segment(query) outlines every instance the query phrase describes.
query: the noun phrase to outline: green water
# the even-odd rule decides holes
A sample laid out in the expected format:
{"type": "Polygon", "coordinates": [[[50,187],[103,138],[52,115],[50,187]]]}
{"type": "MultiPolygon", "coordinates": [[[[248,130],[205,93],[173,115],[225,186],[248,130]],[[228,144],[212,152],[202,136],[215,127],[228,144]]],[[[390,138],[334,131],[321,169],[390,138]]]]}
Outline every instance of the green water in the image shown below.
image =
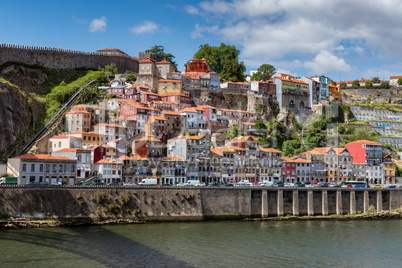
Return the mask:
{"type": "Polygon", "coordinates": [[[394,220],[383,221],[305,221],[283,222],[249,222],[235,221],[149,224],[89,227],[7,230],[0,231],[0,267],[296,267],[402,267],[402,221],[394,220]]]}

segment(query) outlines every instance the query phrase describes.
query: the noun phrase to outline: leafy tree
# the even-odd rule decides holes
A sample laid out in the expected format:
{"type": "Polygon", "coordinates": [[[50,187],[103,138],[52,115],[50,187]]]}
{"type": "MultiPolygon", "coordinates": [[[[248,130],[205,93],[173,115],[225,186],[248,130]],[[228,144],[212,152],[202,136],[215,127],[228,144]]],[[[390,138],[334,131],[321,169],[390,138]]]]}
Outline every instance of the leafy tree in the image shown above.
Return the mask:
{"type": "Polygon", "coordinates": [[[331,81],[330,83],[335,86],[337,85],[335,81],[331,81]]]}
{"type": "Polygon", "coordinates": [[[372,87],[373,85],[374,84],[370,81],[366,81],[365,83],[365,87],[372,87]]]}
{"type": "Polygon", "coordinates": [[[400,77],[399,79],[398,77],[397,83],[400,87],[402,84],[402,77],[400,77]]]}
{"type": "Polygon", "coordinates": [[[126,81],[134,82],[138,79],[137,78],[135,75],[131,74],[127,74],[126,77],[126,81]]]}
{"type": "Polygon", "coordinates": [[[243,82],[245,79],[244,71],[245,73],[246,69],[245,65],[234,60],[230,60],[232,61],[225,61],[224,66],[220,76],[221,81],[226,82],[226,81],[239,82],[243,82]]]}
{"type": "Polygon", "coordinates": [[[344,88],[348,85],[344,82],[342,82],[340,85],[341,88],[344,88]]]}
{"type": "Polygon", "coordinates": [[[235,80],[236,81],[244,81],[244,72],[246,68],[243,62],[239,62],[239,57],[240,51],[234,46],[228,45],[221,43],[219,47],[217,46],[211,46],[208,44],[200,45],[199,50],[194,54],[194,58],[201,59],[203,58],[209,60],[212,70],[216,72],[221,74],[221,79],[223,81],[235,80]]]}
{"type": "Polygon", "coordinates": [[[269,64],[262,64],[257,70],[257,72],[252,75],[251,80],[258,81],[268,81],[272,76],[275,72],[275,67],[269,64]]]}
{"type": "Polygon", "coordinates": [[[267,129],[267,127],[264,123],[263,120],[256,120],[255,123],[255,129],[258,130],[263,129],[263,130],[267,129]]]}
{"type": "Polygon", "coordinates": [[[164,46],[159,45],[155,45],[150,49],[146,50],[146,52],[152,52],[154,56],[156,61],[161,61],[165,59],[170,62],[174,64],[177,70],[177,65],[175,61],[174,60],[175,56],[173,54],[164,52],[164,46]]]}
{"type": "Polygon", "coordinates": [[[300,140],[288,140],[284,142],[282,148],[282,152],[285,157],[292,156],[294,156],[296,152],[296,150],[300,148],[301,147],[301,143],[300,140]]]}
{"type": "Polygon", "coordinates": [[[354,80],[352,83],[352,86],[355,87],[359,87],[360,85],[359,81],[358,80],[354,80]]]}
{"type": "Polygon", "coordinates": [[[267,107],[267,105],[263,104],[259,104],[257,107],[256,111],[258,112],[261,111],[266,111],[267,107]]]}
{"type": "Polygon", "coordinates": [[[371,81],[373,83],[380,83],[381,81],[379,77],[373,77],[371,81]]]}
{"type": "Polygon", "coordinates": [[[380,86],[384,88],[389,88],[389,83],[385,81],[384,81],[380,83],[380,86]]]}
{"type": "Polygon", "coordinates": [[[240,130],[237,126],[233,125],[231,126],[230,126],[228,130],[226,135],[229,137],[233,138],[239,136],[240,130]]]}
{"type": "Polygon", "coordinates": [[[98,72],[95,76],[95,81],[99,83],[101,85],[107,85],[109,83],[107,78],[106,77],[106,76],[99,72],[99,74],[98,72]]]}
{"type": "Polygon", "coordinates": [[[111,63],[110,65],[106,65],[104,69],[105,75],[115,75],[117,73],[118,69],[116,65],[117,64],[111,63]]]}
{"type": "Polygon", "coordinates": [[[396,177],[401,177],[402,175],[402,168],[397,165],[395,165],[396,169],[396,174],[395,172],[396,177]]]}

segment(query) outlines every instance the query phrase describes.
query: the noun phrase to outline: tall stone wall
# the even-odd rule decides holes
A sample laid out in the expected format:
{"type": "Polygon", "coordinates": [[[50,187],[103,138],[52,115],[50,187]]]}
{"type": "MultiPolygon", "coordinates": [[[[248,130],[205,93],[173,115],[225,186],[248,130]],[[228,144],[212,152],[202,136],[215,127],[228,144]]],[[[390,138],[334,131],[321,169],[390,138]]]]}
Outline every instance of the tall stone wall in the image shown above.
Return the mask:
{"type": "Polygon", "coordinates": [[[9,62],[18,62],[33,65],[38,65],[53,69],[77,69],[81,68],[88,69],[96,69],[99,67],[103,67],[112,63],[115,63],[119,71],[129,71],[138,73],[139,69],[139,62],[128,55],[101,55],[94,52],[86,52],[53,48],[44,47],[24,46],[4,44],[0,44],[0,65],[9,62]]]}
{"type": "Polygon", "coordinates": [[[226,219],[238,219],[250,217],[260,217],[294,215],[320,215],[356,213],[357,211],[366,212],[371,205],[378,210],[394,210],[402,207],[402,189],[322,189],[318,188],[310,189],[268,188],[232,188],[196,187],[176,188],[140,187],[131,188],[121,187],[112,188],[100,187],[52,187],[40,188],[18,187],[2,187],[0,189],[0,212],[22,218],[69,218],[73,219],[90,218],[94,219],[105,218],[120,218],[153,220],[226,219]]]}

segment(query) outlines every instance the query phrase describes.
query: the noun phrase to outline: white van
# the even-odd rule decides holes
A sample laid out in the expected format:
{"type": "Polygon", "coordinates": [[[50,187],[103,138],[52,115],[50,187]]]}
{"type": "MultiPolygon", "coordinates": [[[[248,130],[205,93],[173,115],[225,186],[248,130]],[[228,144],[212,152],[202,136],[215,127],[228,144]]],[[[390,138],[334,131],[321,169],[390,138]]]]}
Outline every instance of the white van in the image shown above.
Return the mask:
{"type": "Polygon", "coordinates": [[[157,185],[158,183],[157,184],[157,179],[155,178],[152,178],[148,179],[143,179],[140,183],[139,181],[138,185],[148,186],[153,185],[157,185]]]}
{"type": "Polygon", "coordinates": [[[205,186],[205,183],[202,183],[198,180],[189,180],[185,183],[183,183],[176,185],[179,186],[205,186]]]}

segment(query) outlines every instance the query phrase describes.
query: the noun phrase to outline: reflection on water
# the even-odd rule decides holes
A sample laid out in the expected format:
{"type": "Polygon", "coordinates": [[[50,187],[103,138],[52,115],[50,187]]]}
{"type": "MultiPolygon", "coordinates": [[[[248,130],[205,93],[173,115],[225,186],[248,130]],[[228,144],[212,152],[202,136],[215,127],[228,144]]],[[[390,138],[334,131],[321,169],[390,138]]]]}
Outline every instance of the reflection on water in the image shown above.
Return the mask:
{"type": "Polygon", "coordinates": [[[387,221],[346,221],[242,222],[229,221],[217,222],[174,223],[89,227],[14,230],[0,231],[0,267],[7,267],[84,267],[210,267],[282,267],[297,266],[320,267],[336,266],[347,267],[400,267],[402,260],[400,249],[402,242],[402,225],[400,220],[387,221]]]}

